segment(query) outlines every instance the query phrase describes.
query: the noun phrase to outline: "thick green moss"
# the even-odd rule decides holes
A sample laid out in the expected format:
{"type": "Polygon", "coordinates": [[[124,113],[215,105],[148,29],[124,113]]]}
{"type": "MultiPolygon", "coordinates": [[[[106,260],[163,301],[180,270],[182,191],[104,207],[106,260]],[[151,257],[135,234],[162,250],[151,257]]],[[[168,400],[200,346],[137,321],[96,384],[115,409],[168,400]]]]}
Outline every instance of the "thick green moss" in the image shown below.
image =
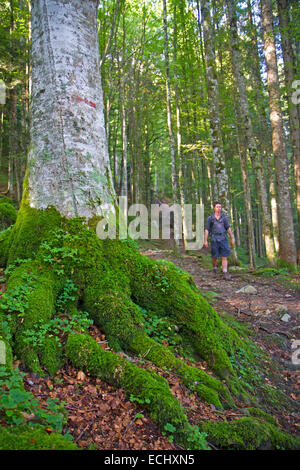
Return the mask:
{"type": "Polygon", "coordinates": [[[1,267],[5,267],[7,263],[7,261],[9,250],[10,243],[11,237],[10,239],[11,234],[12,226],[11,226],[7,228],[7,229],[0,232],[0,265],[1,267]]]}
{"type": "Polygon", "coordinates": [[[267,413],[260,409],[258,408],[250,407],[244,409],[244,414],[259,418],[275,426],[279,426],[279,425],[276,419],[268,413],[267,413]]]}
{"type": "Polygon", "coordinates": [[[121,277],[126,276],[130,281],[131,299],[137,304],[144,308],[165,316],[167,315],[174,318],[183,331],[188,330],[194,342],[195,347],[201,357],[207,360],[213,370],[223,377],[233,371],[228,355],[233,355],[235,350],[242,345],[237,333],[227,326],[203,297],[200,292],[195,286],[190,276],[177,268],[173,263],[158,263],[141,255],[125,243],[107,240],[104,244],[106,257],[113,266],[114,270],[120,271],[120,265],[122,269],[121,277]]]}
{"type": "Polygon", "coordinates": [[[25,259],[32,258],[36,255],[40,245],[43,240],[46,239],[50,231],[61,226],[62,218],[58,211],[54,208],[43,210],[37,210],[23,204],[18,212],[17,220],[11,232],[10,239],[8,257],[8,264],[13,263],[18,258],[25,259]]]}
{"type": "Polygon", "coordinates": [[[167,381],[161,377],[157,376],[153,371],[150,373],[129,362],[123,357],[115,353],[108,351],[104,351],[90,336],[79,334],[74,334],[69,337],[66,347],[66,355],[73,365],[90,374],[99,377],[115,386],[123,388],[128,396],[132,395],[143,402],[143,406],[149,409],[151,417],[163,428],[168,423],[172,424],[176,429],[174,435],[180,444],[188,444],[187,437],[191,428],[188,422],[184,412],[178,400],[171,393],[167,381]]]}
{"type": "Polygon", "coordinates": [[[60,344],[55,337],[47,336],[44,341],[42,346],[40,350],[40,358],[42,366],[52,375],[54,376],[58,370],[64,363],[63,359],[62,348],[60,344]]]}
{"type": "Polygon", "coordinates": [[[10,201],[8,203],[8,199],[0,198],[0,230],[2,230],[7,229],[7,228],[15,223],[17,218],[17,211],[10,201]]]}
{"type": "Polygon", "coordinates": [[[79,450],[75,443],[71,442],[59,434],[55,433],[48,434],[42,427],[38,426],[23,425],[21,426],[16,426],[0,427],[0,449],[3,450],[79,450]]]}
{"type": "Polygon", "coordinates": [[[300,438],[285,433],[269,422],[266,422],[253,418],[244,417],[230,422],[206,422],[200,424],[200,429],[207,434],[207,440],[216,446],[221,449],[245,450],[270,449],[300,449],[300,438]]]}
{"type": "MultiPolygon", "coordinates": [[[[55,297],[61,285],[61,280],[56,280],[52,270],[48,269],[42,270],[36,262],[30,261],[22,264],[15,269],[10,276],[7,282],[5,297],[8,299],[6,313],[10,318],[10,331],[14,339],[14,352],[21,358],[25,365],[35,372],[44,375],[40,366],[39,355],[39,348],[26,343],[25,340],[24,331],[34,328],[40,322],[46,322],[51,319],[55,312],[55,297]]],[[[55,348],[51,348],[51,355],[47,361],[45,355],[45,351],[50,351],[46,344],[42,352],[42,360],[53,372],[55,368],[54,364],[61,364],[60,352],[55,348]]]]}

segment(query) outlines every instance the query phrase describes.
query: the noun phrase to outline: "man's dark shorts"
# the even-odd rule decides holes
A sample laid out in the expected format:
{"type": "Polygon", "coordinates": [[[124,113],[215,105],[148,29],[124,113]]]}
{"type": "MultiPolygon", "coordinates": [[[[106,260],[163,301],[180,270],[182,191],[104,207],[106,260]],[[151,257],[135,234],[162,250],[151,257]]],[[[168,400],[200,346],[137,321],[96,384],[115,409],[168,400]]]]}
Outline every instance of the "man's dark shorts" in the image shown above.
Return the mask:
{"type": "Polygon", "coordinates": [[[229,257],[230,255],[230,248],[229,246],[227,237],[220,241],[214,240],[211,241],[211,254],[213,258],[225,257],[229,257]]]}

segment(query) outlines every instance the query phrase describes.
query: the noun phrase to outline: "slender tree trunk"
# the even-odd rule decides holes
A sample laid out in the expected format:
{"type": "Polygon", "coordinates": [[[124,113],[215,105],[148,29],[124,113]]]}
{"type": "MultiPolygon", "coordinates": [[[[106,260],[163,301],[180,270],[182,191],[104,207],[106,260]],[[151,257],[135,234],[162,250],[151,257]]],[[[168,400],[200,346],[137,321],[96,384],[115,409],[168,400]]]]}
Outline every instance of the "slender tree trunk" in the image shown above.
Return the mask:
{"type": "MultiPolygon", "coordinates": [[[[210,0],[201,0],[201,11],[202,15],[206,66],[207,87],[211,141],[212,145],[213,161],[215,170],[216,184],[216,192],[217,196],[228,215],[231,213],[231,207],[229,195],[229,190],[228,177],[226,169],[226,165],[222,142],[220,114],[219,103],[219,91],[215,60],[215,54],[213,44],[213,39],[212,26],[210,12],[210,0]]],[[[231,258],[233,263],[238,263],[236,248],[233,246],[231,258]]]]}
{"type": "Polygon", "coordinates": [[[9,91],[9,155],[8,178],[8,184],[7,191],[9,195],[13,194],[14,188],[14,172],[15,172],[14,168],[16,164],[17,142],[17,98],[16,89],[14,88],[9,91]]]}
{"type": "Polygon", "coordinates": [[[261,5],[262,23],[264,34],[264,49],[267,68],[267,78],[269,97],[270,113],[270,117],[272,129],[272,141],[275,164],[277,195],[279,226],[279,256],[282,260],[291,264],[296,264],[296,250],[293,221],[293,216],[291,202],[289,178],[288,164],[280,101],[280,97],[278,72],[275,43],[273,29],[272,5],[271,0],[261,0],[261,5]]]}
{"type": "Polygon", "coordinates": [[[3,154],[2,156],[3,148],[3,129],[4,117],[3,106],[1,106],[0,109],[0,168],[2,167],[3,159],[3,154]]]}
{"type": "Polygon", "coordinates": [[[271,216],[273,232],[274,248],[277,253],[279,249],[278,232],[278,225],[277,206],[275,184],[275,175],[273,170],[274,162],[272,147],[272,141],[271,128],[268,122],[266,111],[267,105],[264,94],[264,89],[260,70],[261,66],[258,45],[258,36],[257,27],[254,23],[253,18],[251,0],[247,0],[247,8],[250,32],[251,42],[252,47],[250,53],[253,59],[253,67],[251,67],[250,73],[253,78],[255,92],[256,96],[257,118],[259,123],[258,138],[259,142],[258,143],[261,153],[265,155],[267,166],[261,165],[263,175],[262,176],[263,185],[267,185],[267,181],[265,181],[265,175],[267,174],[269,189],[269,193],[271,197],[271,216]]]}
{"type": "Polygon", "coordinates": [[[248,170],[247,158],[246,147],[242,149],[240,147],[240,140],[237,129],[237,138],[238,150],[241,166],[242,177],[243,183],[246,218],[247,222],[248,243],[249,259],[249,263],[251,268],[255,268],[256,266],[255,241],[254,234],[253,213],[251,197],[251,193],[249,181],[248,170]]]}
{"type": "Polygon", "coordinates": [[[281,42],[284,62],[285,78],[288,101],[288,107],[292,148],[294,164],[294,170],[296,186],[296,198],[298,222],[298,252],[297,261],[300,265],[300,123],[297,104],[293,104],[292,96],[293,90],[292,85],[295,78],[295,67],[291,41],[289,35],[289,6],[287,0],[277,0],[279,19],[281,34],[281,42]]]}
{"type": "MultiPolygon", "coordinates": [[[[171,169],[172,187],[173,199],[174,205],[178,200],[178,190],[177,175],[176,164],[175,141],[172,126],[171,98],[171,81],[170,77],[169,54],[169,42],[168,38],[167,15],[167,9],[166,0],[163,0],[163,17],[164,39],[164,56],[165,60],[166,82],[166,93],[167,115],[169,137],[171,160],[171,169]]],[[[174,248],[176,251],[179,244],[179,240],[174,239],[174,248]]]]}
{"type": "Polygon", "coordinates": [[[226,171],[225,158],[222,145],[221,126],[220,118],[219,99],[218,81],[216,72],[215,55],[213,45],[212,29],[210,13],[210,0],[201,0],[201,6],[203,25],[204,41],[206,64],[207,86],[209,112],[209,116],[211,140],[216,180],[216,194],[225,209],[228,213],[230,212],[229,207],[230,207],[228,189],[228,176],[226,171]]]}
{"type": "Polygon", "coordinates": [[[262,169],[262,161],[257,149],[254,137],[252,122],[250,113],[245,81],[242,70],[241,58],[239,48],[239,40],[237,28],[236,5],[234,0],[226,0],[230,28],[231,48],[233,69],[238,91],[239,100],[238,100],[243,127],[247,144],[248,151],[252,162],[256,177],[258,193],[262,211],[265,243],[268,262],[274,265],[275,259],[275,249],[273,239],[271,214],[268,201],[266,186],[262,169]]]}
{"type": "Polygon", "coordinates": [[[123,87],[121,102],[121,122],[122,144],[122,172],[121,195],[127,197],[128,195],[128,189],[127,166],[127,139],[126,120],[125,99],[124,94],[125,88],[123,83],[122,89],[123,87]]]}
{"type": "Polygon", "coordinates": [[[176,116],[177,132],[177,145],[178,167],[178,178],[180,198],[181,212],[183,228],[183,239],[184,251],[187,252],[187,231],[185,213],[185,203],[184,180],[183,169],[182,150],[181,145],[182,147],[181,125],[180,112],[178,91],[177,76],[177,29],[176,6],[176,2],[174,5],[174,12],[173,16],[174,22],[174,41],[173,45],[174,49],[174,59],[175,93],[176,116]]]}
{"type": "Polygon", "coordinates": [[[109,37],[105,47],[105,49],[101,58],[100,63],[100,68],[103,67],[112,39],[115,33],[119,10],[121,0],[116,0],[116,6],[114,14],[113,22],[111,27],[109,37]]]}

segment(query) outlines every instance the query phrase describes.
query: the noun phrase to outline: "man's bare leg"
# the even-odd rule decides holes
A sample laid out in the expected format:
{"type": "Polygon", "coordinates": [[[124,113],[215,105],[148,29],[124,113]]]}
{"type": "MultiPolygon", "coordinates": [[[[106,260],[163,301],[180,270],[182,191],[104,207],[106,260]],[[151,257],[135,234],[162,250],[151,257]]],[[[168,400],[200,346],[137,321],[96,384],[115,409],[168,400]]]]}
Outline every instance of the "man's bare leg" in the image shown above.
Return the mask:
{"type": "Polygon", "coordinates": [[[222,257],[222,269],[224,273],[226,279],[229,280],[231,279],[231,277],[228,272],[228,261],[227,257],[222,257]]]}
{"type": "Polygon", "coordinates": [[[217,273],[217,265],[218,259],[216,258],[212,258],[213,272],[213,273],[216,277],[217,273]]]}
{"type": "Polygon", "coordinates": [[[228,262],[227,257],[222,257],[222,268],[223,272],[227,272],[228,266],[228,262]]]}

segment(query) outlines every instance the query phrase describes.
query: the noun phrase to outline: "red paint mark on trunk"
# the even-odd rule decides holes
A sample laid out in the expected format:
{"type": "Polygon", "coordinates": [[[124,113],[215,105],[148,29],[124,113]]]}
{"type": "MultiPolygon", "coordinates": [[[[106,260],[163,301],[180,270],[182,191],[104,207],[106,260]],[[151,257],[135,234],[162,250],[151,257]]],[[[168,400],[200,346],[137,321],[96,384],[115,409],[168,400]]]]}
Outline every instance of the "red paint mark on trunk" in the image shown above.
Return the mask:
{"type": "Polygon", "coordinates": [[[80,96],[74,96],[73,94],[72,98],[75,100],[79,102],[83,102],[94,108],[96,108],[96,104],[91,101],[88,100],[84,98],[78,97],[80,96]]]}

